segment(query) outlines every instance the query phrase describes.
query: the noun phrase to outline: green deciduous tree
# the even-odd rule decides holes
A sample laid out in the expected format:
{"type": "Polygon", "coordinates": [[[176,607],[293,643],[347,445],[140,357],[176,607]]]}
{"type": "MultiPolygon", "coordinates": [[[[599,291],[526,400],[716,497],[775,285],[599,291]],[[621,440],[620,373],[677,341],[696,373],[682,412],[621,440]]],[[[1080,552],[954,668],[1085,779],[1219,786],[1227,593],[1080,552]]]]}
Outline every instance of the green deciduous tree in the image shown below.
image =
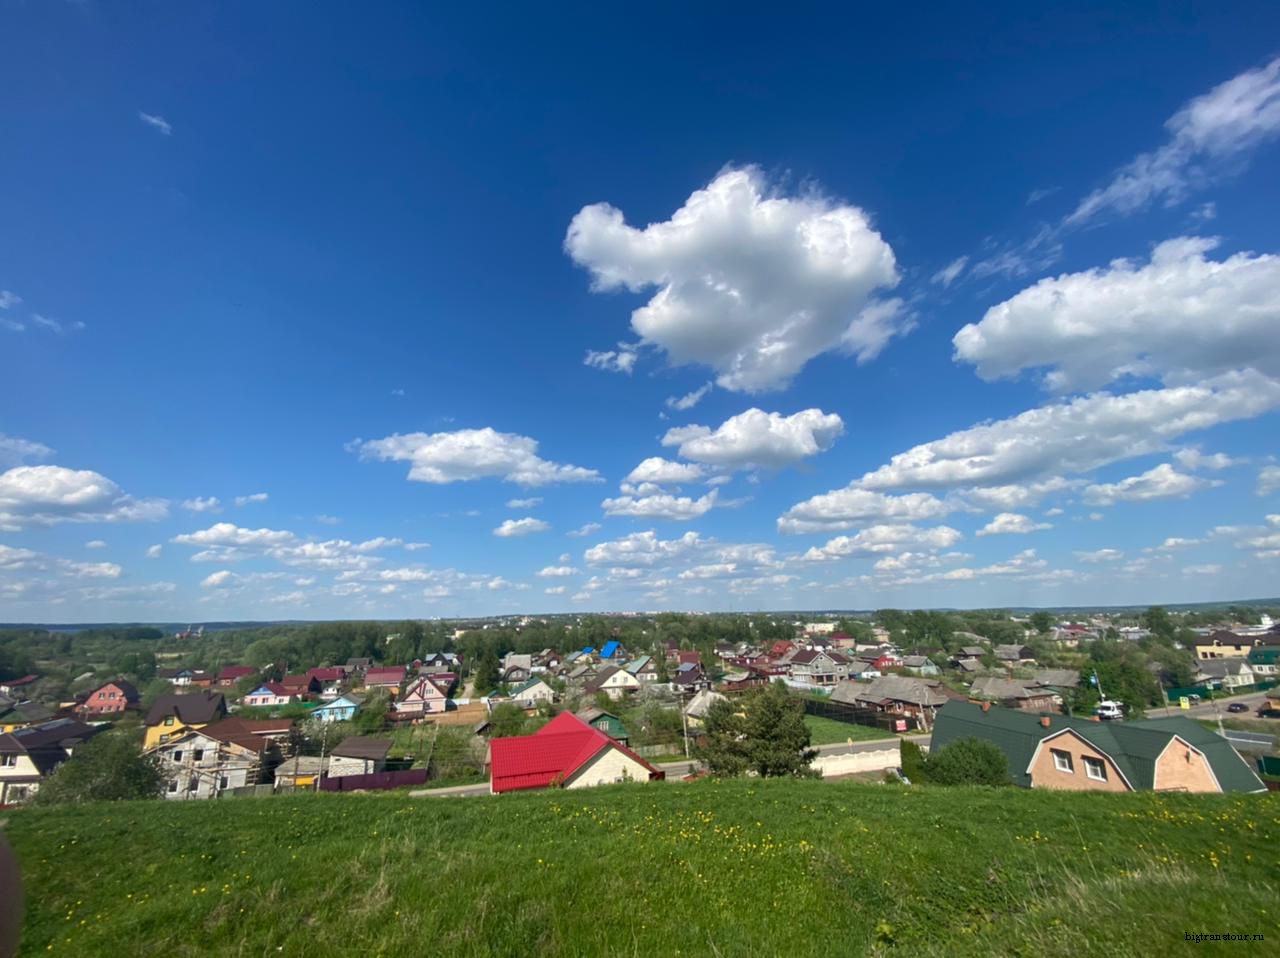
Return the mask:
{"type": "Polygon", "coordinates": [[[34,800],[39,804],[61,804],[95,801],[135,800],[159,797],[167,784],[158,759],[142,754],[137,745],[121,733],[102,733],[79,748],[71,758],[61,764],[41,786],[34,800]]]}
{"type": "Polygon", "coordinates": [[[1054,618],[1051,613],[1044,611],[1036,611],[1030,615],[1029,620],[1030,624],[1039,634],[1047,634],[1053,626],[1054,622],[1054,618]]]}
{"type": "Polygon", "coordinates": [[[961,738],[927,755],[924,762],[925,779],[931,783],[943,785],[986,785],[997,786],[1010,784],[1008,761],[1004,752],[994,744],[977,738],[961,738]]]}
{"type": "Polygon", "coordinates": [[[698,749],[698,756],[715,775],[732,776],[752,771],[763,777],[788,776],[807,777],[815,774],[810,765],[817,752],[810,748],[810,731],[804,720],[803,706],[780,682],[751,692],[739,699],[717,701],[709,708],[704,724],[706,739],[698,749]]]}

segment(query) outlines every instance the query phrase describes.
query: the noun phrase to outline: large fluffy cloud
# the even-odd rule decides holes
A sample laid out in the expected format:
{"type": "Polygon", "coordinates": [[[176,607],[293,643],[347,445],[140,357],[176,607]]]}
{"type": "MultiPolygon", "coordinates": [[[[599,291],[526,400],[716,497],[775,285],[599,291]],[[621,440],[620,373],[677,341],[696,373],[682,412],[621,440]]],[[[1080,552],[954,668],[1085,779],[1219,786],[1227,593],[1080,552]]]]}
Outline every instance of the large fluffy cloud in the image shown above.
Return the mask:
{"type": "Polygon", "coordinates": [[[1280,135],[1280,57],[1259,68],[1241,74],[1192,99],[1165,123],[1170,140],[1152,152],[1142,154],[1115,173],[1110,183],[1085,197],[1064,223],[1068,225],[1080,225],[1104,213],[1129,214],[1159,200],[1169,204],[1182,200],[1194,187],[1212,179],[1220,169],[1237,167],[1241,156],[1260,143],[1280,135]]]}
{"type": "Polygon", "coordinates": [[[957,359],[975,364],[978,374],[987,380],[1010,376],[1026,369],[1047,368],[1046,383],[1056,389],[1096,388],[1131,373],[1157,376],[1171,382],[1192,380],[1250,367],[1270,376],[1280,376],[1280,256],[1240,253],[1218,261],[1204,255],[1217,244],[1212,239],[1182,237],[1159,244],[1145,266],[1119,259],[1107,268],[1047,278],[988,310],[981,322],[965,326],[953,337],[957,359]]]}
{"type": "Polygon", "coordinates": [[[729,169],[689,197],[671,219],[638,229],[627,224],[621,211],[604,202],[585,207],[572,220],[564,243],[569,256],[592,273],[596,290],[658,288],[648,303],[632,312],[631,326],[644,343],[661,348],[675,364],[700,363],[715,369],[719,386],[734,391],[753,392],[783,387],[814,357],[833,348],[847,350],[861,362],[874,358],[892,337],[908,328],[910,321],[899,303],[871,300],[876,289],[893,287],[899,280],[893,253],[862,210],[810,193],[789,198],[775,193],[757,168],[729,169]]]}
{"type": "Polygon", "coordinates": [[[563,482],[597,481],[600,477],[596,470],[548,461],[537,456],[538,442],[532,438],[510,433],[502,433],[488,427],[430,434],[425,433],[397,434],[379,440],[357,441],[352,445],[362,458],[410,462],[411,466],[408,479],[438,484],[493,477],[526,486],[538,486],[563,482]]]}
{"type": "Polygon", "coordinates": [[[1013,417],[973,426],[891,457],[890,462],[865,475],[857,485],[862,488],[882,490],[909,487],[995,486],[1041,478],[1067,467],[1078,474],[1123,459],[1160,452],[1177,437],[1226,422],[1250,418],[1280,406],[1280,383],[1251,372],[1223,376],[1203,384],[1140,391],[1118,396],[1104,392],[1033,409],[1013,417]]]}
{"type": "Polygon", "coordinates": [[[77,470],[51,465],[19,466],[0,474],[0,530],[13,531],[32,524],[47,525],[63,522],[115,522],[159,519],[167,515],[168,503],[160,499],[136,499],[126,494],[112,481],[99,473],[88,470],[77,470]]]}
{"type": "Polygon", "coordinates": [[[662,439],[663,446],[677,446],[680,454],[685,458],[729,469],[752,467],[779,468],[827,450],[844,431],[844,425],[840,417],[815,408],[807,409],[788,416],[752,408],[729,419],[714,430],[701,424],[670,429],[662,439]]]}

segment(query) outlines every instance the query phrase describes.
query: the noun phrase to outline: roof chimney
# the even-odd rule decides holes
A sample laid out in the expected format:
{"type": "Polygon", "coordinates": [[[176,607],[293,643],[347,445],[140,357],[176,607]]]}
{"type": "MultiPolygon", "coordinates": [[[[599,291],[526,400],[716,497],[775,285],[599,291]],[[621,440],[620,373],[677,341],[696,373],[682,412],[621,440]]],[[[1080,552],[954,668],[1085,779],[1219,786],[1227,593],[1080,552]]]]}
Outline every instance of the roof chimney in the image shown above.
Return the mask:
{"type": "Polygon", "coordinates": [[[984,713],[989,712],[991,704],[989,701],[983,701],[981,704],[981,708],[984,713]]]}
{"type": "Polygon", "coordinates": [[[1041,726],[1048,729],[1051,725],[1051,717],[1047,715],[1041,715],[1039,721],[1041,726]]]}

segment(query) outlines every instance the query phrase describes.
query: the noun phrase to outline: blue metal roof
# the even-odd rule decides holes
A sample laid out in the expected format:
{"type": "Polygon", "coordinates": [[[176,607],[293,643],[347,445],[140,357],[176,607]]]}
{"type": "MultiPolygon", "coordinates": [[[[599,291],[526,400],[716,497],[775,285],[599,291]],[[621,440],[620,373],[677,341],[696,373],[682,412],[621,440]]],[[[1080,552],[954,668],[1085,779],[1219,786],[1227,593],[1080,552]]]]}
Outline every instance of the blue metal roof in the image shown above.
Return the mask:
{"type": "Polygon", "coordinates": [[[592,654],[596,650],[591,646],[585,646],[581,651],[583,655],[588,655],[592,654]]]}
{"type": "Polygon", "coordinates": [[[615,640],[611,640],[602,647],[600,654],[602,658],[610,658],[616,653],[620,646],[619,642],[615,640]]]}

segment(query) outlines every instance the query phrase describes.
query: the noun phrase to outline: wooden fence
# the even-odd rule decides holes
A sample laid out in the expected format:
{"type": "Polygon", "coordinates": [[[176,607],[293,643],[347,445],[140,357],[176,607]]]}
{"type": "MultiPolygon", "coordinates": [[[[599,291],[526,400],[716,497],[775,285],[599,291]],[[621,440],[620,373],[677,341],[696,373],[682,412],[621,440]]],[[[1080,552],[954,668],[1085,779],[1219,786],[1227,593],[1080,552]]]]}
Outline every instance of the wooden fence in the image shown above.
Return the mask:
{"type": "Polygon", "coordinates": [[[425,784],[429,773],[424,767],[399,771],[374,773],[363,775],[353,775],[323,778],[320,783],[320,791],[380,790],[425,784]]]}

